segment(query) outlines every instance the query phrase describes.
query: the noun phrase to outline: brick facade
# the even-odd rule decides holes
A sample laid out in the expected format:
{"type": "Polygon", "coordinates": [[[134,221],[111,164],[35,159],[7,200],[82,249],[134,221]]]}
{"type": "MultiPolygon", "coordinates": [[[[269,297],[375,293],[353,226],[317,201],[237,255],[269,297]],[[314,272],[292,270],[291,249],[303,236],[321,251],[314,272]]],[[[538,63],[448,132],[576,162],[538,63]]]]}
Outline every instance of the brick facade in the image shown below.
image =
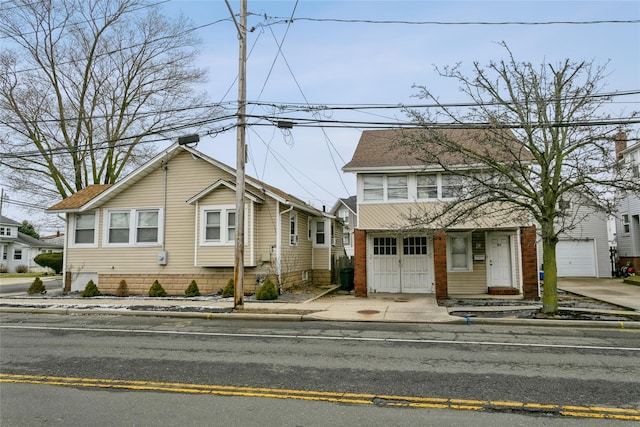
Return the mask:
{"type": "Polygon", "coordinates": [[[524,299],[539,299],[538,290],[538,272],[537,259],[536,236],[536,228],[534,224],[532,226],[520,228],[521,236],[520,242],[521,246],[522,266],[523,294],[524,299]]]}
{"type": "Polygon", "coordinates": [[[354,295],[357,297],[367,297],[367,283],[366,276],[367,278],[366,251],[366,230],[355,229],[354,232],[354,295]]]}
{"type": "Polygon", "coordinates": [[[448,281],[447,266],[446,233],[442,231],[436,231],[433,238],[434,262],[435,294],[437,299],[446,299],[448,296],[448,281]]]}

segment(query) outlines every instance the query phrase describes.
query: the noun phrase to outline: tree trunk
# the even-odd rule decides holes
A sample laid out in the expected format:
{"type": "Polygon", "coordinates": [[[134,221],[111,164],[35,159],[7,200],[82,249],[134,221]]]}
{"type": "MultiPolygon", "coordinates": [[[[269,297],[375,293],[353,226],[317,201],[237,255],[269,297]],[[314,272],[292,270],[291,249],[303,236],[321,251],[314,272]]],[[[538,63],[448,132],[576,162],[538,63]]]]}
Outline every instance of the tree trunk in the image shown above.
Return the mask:
{"type": "Polygon", "coordinates": [[[546,314],[553,314],[557,313],[558,309],[557,278],[556,248],[557,242],[557,237],[551,233],[546,233],[544,229],[542,233],[543,257],[544,278],[543,295],[543,301],[542,312],[546,314]]]}

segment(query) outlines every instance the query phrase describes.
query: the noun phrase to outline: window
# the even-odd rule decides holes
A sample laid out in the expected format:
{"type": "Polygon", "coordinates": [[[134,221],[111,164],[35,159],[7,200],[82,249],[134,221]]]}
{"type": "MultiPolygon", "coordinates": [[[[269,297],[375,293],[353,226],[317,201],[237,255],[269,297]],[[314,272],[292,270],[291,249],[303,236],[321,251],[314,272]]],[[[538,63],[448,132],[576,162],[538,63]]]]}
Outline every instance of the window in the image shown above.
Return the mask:
{"type": "Polygon", "coordinates": [[[405,200],[408,198],[407,177],[405,176],[387,176],[387,200],[405,200]]]}
{"type": "Polygon", "coordinates": [[[88,213],[84,214],[75,214],[74,231],[74,239],[73,241],[75,245],[93,245],[95,242],[96,220],[96,213],[88,213]]]}
{"type": "Polygon", "coordinates": [[[298,241],[297,226],[297,213],[295,212],[291,212],[290,215],[290,225],[289,229],[290,245],[297,245],[298,241]]]}
{"type": "Polygon", "coordinates": [[[109,215],[108,243],[113,244],[123,243],[124,245],[129,243],[130,212],[110,212],[109,215]]]}
{"type": "Polygon", "coordinates": [[[10,227],[4,228],[6,227],[0,227],[0,236],[11,236],[11,229],[10,227]]]}
{"type": "Polygon", "coordinates": [[[14,253],[13,258],[15,260],[22,260],[22,249],[14,249],[14,253]]]}
{"type": "Polygon", "coordinates": [[[203,208],[202,221],[203,225],[202,240],[204,244],[221,245],[228,245],[235,242],[236,236],[236,210],[231,206],[219,206],[217,207],[207,207],[203,208]]]}
{"type": "Polygon", "coordinates": [[[351,233],[347,232],[346,231],[343,235],[343,245],[346,246],[351,246],[351,233]]]}
{"type": "Polygon", "coordinates": [[[2,258],[3,260],[7,260],[7,256],[8,248],[6,245],[3,245],[2,248],[2,258]]]}
{"type": "Polygon", "coordinates": [[[408,237],[403,239],[403,255],[427,255],[427,237],[408,237]]]}
{"type": "Polygon", "coordinates": [[[434,175],[417,175],[417,195],[418,199],[437,199],[438,195],[437,175],[433,174],[434,175]]]}
{"type": "Polygon", "coordinates": [[[629,234],[630,232],[630,226],[629,215],[627,214],[622,214],[621,223],[622,221],[622,229],[624,234],[629,234]]]}
{"type": "Polygon", "coordinates": [[[158,218],[159,214],[157,210],[149,210],[147,211],[138,211],[136,239],[136,243],[153,243],[158,242],[158,218]]]}
{"type": "Polygon", "coordinates": [[[388,237],[375,237],[373,240],[373,251],[374,255],[397,255],[397,242],[396,238],[388,237]]]}
{"type": "Polygon", "coordinates": [[[458,271],[472,271],[471,235],[467,233],[464,234],[460,233],[455,233],[448,236],[447,248],[448,252],[447,257],[448,270],[453,272],[458,271]]]}
{"type": "Polygon", "coordinates": [[[348,211],[344,209],[339,211],[338,215],[342,220],[345,225],[348,225],[349,223],[350,216],[348,211]]]}
{"type": "Polygon", "coordinates": [[[104,245],[125,246],[123,245],[132,246],[156,245],[160,243],[161,237],[161,211],[158,209],[129,209],[127,210],[114,210],[105,212],[106,229],[104,245]]]}
{"type": "Polygon", "coordinates": [[[324,245],[325,243],[325,224],[323,221],[319,221],[317,222],[316,223],[316,242],[314,242],[318,245],[324,245]]]}
{"type": "Polygon", "coordinates": [[[450,175],[444,174],[441,176],[442,182],[442,198],[452,198],[457,197],[462,189],[461,177],[454,175],[450,175]]]}
{"type": "Polygon", "coordinates": [[[363,196],[365,201],[382,201],[384,193],[383,182],[383,176],[379,175],[375,175],[371,176],[365,176],[363,181],[364,187],[364,192],[363,196]]]}

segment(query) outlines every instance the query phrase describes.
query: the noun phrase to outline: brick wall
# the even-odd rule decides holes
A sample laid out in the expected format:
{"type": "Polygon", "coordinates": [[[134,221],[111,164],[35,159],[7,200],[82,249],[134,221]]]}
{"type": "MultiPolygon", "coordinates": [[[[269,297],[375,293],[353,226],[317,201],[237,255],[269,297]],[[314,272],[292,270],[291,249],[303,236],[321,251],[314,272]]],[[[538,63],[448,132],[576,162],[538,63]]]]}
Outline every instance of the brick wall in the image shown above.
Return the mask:
{"type": "Polygon", "coordinates": [[[520,244],[521,242],[522,265],[523,287],[523,295],[524,299],[539,299],[538,292],[538,275],[537,260],[536,237],[536,229],[535,225],[520,228],[521,235],[520,244]]]}
{"type": "Polygon", "coordinates": [[[435,231],[433,240],[434,252],[434,267],[435,287],[436,299],[446,299],[448,296],[448,289],[447,274],[446,233],[442,231],[435,231]]]}
{"type": "Polygon", "coordinates": [[[367,297],[366,264],[366,230],[355,229],[354,232],[354,295],[357,297],[367,297]]]}

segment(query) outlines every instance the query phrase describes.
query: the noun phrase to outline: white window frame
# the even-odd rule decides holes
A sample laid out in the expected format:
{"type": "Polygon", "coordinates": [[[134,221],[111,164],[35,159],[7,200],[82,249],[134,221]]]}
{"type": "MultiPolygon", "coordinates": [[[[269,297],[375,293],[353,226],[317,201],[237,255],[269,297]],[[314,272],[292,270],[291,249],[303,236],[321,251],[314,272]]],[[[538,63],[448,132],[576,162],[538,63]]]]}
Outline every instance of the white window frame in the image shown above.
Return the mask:
{"type": "Polygon", "coordinates": [[[163,217],[164,213],[162,208],[152,207],[139,208],[109,209],[104,211],[103,232],[103,247],[156,247],[162,244],[164,234],[163,225],[163,217]],[[157,211],[158,224],[157,241],[153,242],[138,242],[138,226],[139,218],[138,213],[143,212],[148,212],[151,211],[157,211]],[[127,242],[121,242],[113,243],[109,241],[110,235],[111,214],[125,213],[129,214],[129,222],[128,227],[129,233],[127,242]]]}
{"type": "MultiPolygon", "coordinates": [[[[71,235],[68,243],[70,247],[79,248],[94,248],[98,246],[98,230],[99,216],[97,210],[92,212],[82,212],[74,214],[71,220],[71,235]],[[93,241],[89,243],[76,243],[77,223],[78,215],[82,215],[86,216],[93,215],[94,219],[93,230],[93,241]]],[[[88,227],[84,230],[90,230],[88,227]]]]}
{"type": "Polygon", "coordinates": [[[348,247],[349,247],[353,244],[351,244],[352,237],[351,239],[352,234],[348,231],[347,232],[343,232],[343,246],[348,247]]]}
{"type": "Polygon", "coordinates": [[[469,232],[455,232],[451,233],[447,233],[447,272],[472,272],[473,270],[472,238],[472,234],[469,232]],[[453,267],[452,263],[453,259],[453,244],[452,240],[455,238],[466,238],[466,260],[467,268],[453,267]]]}
{"type": "Polygon", "coordinates": [[[384,201],[385,192],[384,187],[385,187],[384,182],[385,182],[384,175],[364,175],[362,183],[363,183],[363,201],[367,202],[371,202],[384,201]]]}
{"type": "Polygon", "coordinates": [[[202,206],[200,214],[200,246],[231,246],[235,245],[236,233],[236,228],[235,219],[231,225],[229,222],[229,216],[233,213],[235,217],[235,205],[211,205],[209,206],[202,206]],[[220,219],[220,238],[217,240],[207,240],[207,214],[216,212],[219,213],[220,219]],[[233,236],[229,236],[232,234],[230,230],[234,231],[233,236]]]}
{"type": "Polygon", "coordinates": [[[416,196],[418,200],[438,200],[440,193],[440,184],[439,186],[440,177],[439,179],[440,174],[432,173],[434,174],[418,174],[416,177],[416,196]],[[431,196],[423,197],[420,196],[420,190],[424,188],[426,192],[428,188],[432,190],[435,188],[435,197],[429,197],[431,196]],[[420,177],[431,178],[435,178],[435,185],[420,185],[420,177]]]}
{"type": "Polygon", "coordinates": [[[289,246],[297,246],[299,238],[298,233],[298,216],[296,211],[291,211],[289,217],[289,221],[288,225],[289,229],[289,246]]]}
{"type": "Polygon", "coordinates": [[[441,199],[446,200],[453,200],[457,198],[457,194],[462,191],[463,185],[461,176],[452,174],[440,174],[440,179],[439,194],[441,199]],[[445,196],[444,191],[445,187],[454,189],[454,195],[450,196],[445,196]],[[445,185],[445,181],[449,179],[453,179],[454,181],[458,181],[458,183],[453,185],[445,185]]]}
{"type": "Polygon", "coordinates": [[[327,247],[331,245],[331,241],[330,236],[327,236],[328,232],[327,227],[327,222],[325,219],[322,219],[314,221],[314,228],[313,243],[314,247],[327,247]],[[318,238],[322,234],[324,242],[319,243],[318,238]],[[322,230],[318,229],[320,224],[322,224],[322,230]]]}
{"type": "Polygon", "coordinates": [[[23,260],[23,252],[22,248],[14,248],[13,253],[13,258],[12,256],[13,261],[19,261],[23,260]]]}
{"type": "Polygon", "coordinates": [[[408,175],[387,175],[384,180],[385,188],[384,193],[386,197],[386,200],[395,202],[398,201],[405,201],[409,199],[408,179],[408,175]]]}
{"type": "Polygon", "coordinates": [[[630,234],[630,217],[628,213],[623,213],[625,214],[621,214],[621,218],[622,234],[626,235],[630,234]]]}

